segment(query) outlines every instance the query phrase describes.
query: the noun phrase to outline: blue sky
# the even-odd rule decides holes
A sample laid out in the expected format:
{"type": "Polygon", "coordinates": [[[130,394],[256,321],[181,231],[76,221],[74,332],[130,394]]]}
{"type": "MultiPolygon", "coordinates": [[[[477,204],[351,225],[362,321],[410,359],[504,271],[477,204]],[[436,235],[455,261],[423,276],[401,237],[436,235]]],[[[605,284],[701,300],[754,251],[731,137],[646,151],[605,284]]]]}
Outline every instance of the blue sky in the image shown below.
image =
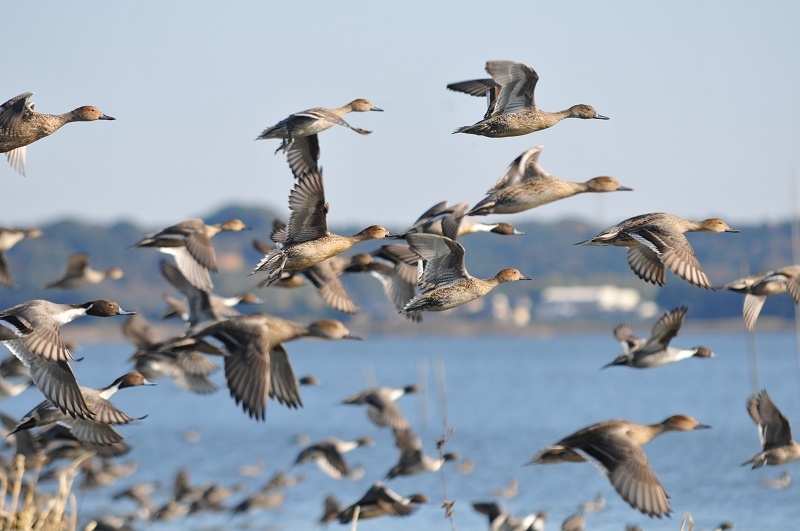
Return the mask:
{"type": "Polygon", "coordinates": [[[785,220],[792,214],[791,184],[800,159],[800,125],[795,112],[800,73],[800,4],[792,2],[498,2],[492,8],[484,2],[183,2],[28,2],[16,23],[4,25],[6,72],[0,80],[0,101],[31,90],[39,112],[61,113],[81,105],[96,105],[118,121],[70,125],[28,148],[28,178],[17,176],[3,160],[0,175],[6,190],[0,225],[26,225],[68,216],[99,221],[134,220],[152,227],[207,214],[223,204],[272,205],[284,213],[293,180],[283,155],[273,155],[279,141],[253,141],[261,130],[290,114],[314,106],[337,107],[357,97],[367,98],[387,112],[352,114],[346,120],[374,133],[364,137],[339,126],[320,135],[330,225],[379,223],[398,230],[439,200],[477,202],[517,155],[535,145],[544,145],[541,166],[558,177],[582,181],[598,175],[611,175],[636,192],[581,196],[508,217],[507,221],[581,216],[606,226],[643,212],[664,211],[695,219],[719,215],[733,223],[785,220]],[[486,59],[511,59],[531,65],[541,75],[535,99],[542,109],[554,111],[587,102],[611,120],[569,120],[532,135],[500,139],[451,134],[454,128],[479,121],[485,109],[483,100],[445,90],[446,83],[485,76],[486,59]]]}

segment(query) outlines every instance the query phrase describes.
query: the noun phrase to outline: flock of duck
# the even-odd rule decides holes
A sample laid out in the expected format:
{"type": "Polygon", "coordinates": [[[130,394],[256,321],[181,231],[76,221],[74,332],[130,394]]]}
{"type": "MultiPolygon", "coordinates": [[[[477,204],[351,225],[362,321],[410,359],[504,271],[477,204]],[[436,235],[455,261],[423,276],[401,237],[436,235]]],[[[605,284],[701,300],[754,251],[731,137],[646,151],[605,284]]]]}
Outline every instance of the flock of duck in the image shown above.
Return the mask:
{"type": "MultiPolygon", "coordinates": [[[[187,302],[173,300],[169,314],[183,317],[188,327],[177,337],[155,338],[143,318],[107,299],[66,305],[36,299],[0,311],[0,340],[24,366],[3,372],[4,377],[24,376],[46,399],[11,427],[11,435],[59,424],[83,447],[107,458],[122,455],[130,449],[113,426],[139,420],[118,410],[109,400],[118,389],[149,385],[153,379],[169,375],[182,388],[203,394],[217,387],[207,377],[216,367],[206,355],[221,355],[230,396],[256,421],[265,421],[267,401],[271,398],[290,408],[303,407],[300,391],[285,344],[298,338],[357,339],[342,322],[330,319],[304,324],[263,313],[241,314],[233,307],[244,299],[226,299],[213,294],[212,274],[218,271],[212,238],[219,233],[248,229],[239,219],[212,226],[193,218],[147,235],[131,247],[156,249],[175,258],[161,262],[162,276],[184,296],[187,302]],[[79,385],[69,364],[75,360],[60,335],[60,327],[83,315],[99,317],[131,315],[123,330],[136,347],[135,369],[101,390],[79,385]]],[[[338,124],[365,135],[368,131],[350,126],[342,117],[352,112],[382,111],[364,98],[335,109],[314,108],[299,112],[264,130],[257,139],[278,139],[296,181],[289,195],[289,223],[276,221],[270,243],[254,242],[265,257],[253,268],[264,286],[292,286],[309,280],[329,307],[349,314],[357,311],[339,279],[341,274],[367,272],[381,281],[391,304],[409,320],[420,321],[424,312],[449,310],[483,296],[502,283],[529,280],[519,269],[505,268],[486,280],[471,276],[466,269],[466,249],[457,239],[471,233],[521,234],[510,223],[482,223],[473,216],[518,213],[582,193],[603,193],[632,190],[607,175],[581,182],[565,181],[547,173],[540,165],[541,145],[522,152],[476,205],[438,203],[404,231],[393,233],[376,224],[348,237],[329,232],[326,221],[327,212],[318,134],[338,124]],[[339,256],[361,242],[384,239],[405,240],[346,258],[339,256]]],[[[667,492],[648,463],[642,447],[660,434],[709,428],[689,415],[676,414],[654,425],[611,419],[580,429],[532,456],[530,465],[590,461],[598,465],[622,499],[647,516],[662,518],[672,512],[667,492]]],[[[629,268],[642,280],[659,285],[666,283],[666,268],[693,286],[714,290],[684,233],[688,232],[735,233],[724,220],[713,218],[698,222],[665,213],[647,213],[625,220],[578,244],[626,247],[629,268]]],[[[530,134],[569,118],[609,120],[585,104],[557,112],[542,111],[533,100],[538,76],[532,68],[513,61],[488,61],[485,69],[492,77],[449,84],[451,90],[489,98],[484,119],[454,131],[495,138],[530,134]]],[[[38,114],[27,92],[0,105],[0,151],[5,153],[13,169],[24,175],[26,146],[75,121],[114,120],[94,107],[82,107],[61,115],[38,114]]],[[[428,457],[395,401],[415,388],[372,388],[344,400],[365,406],[372,422],[393,431],[401,457],[385,478],[437,471],[457,454],[428,457]]],[[[693,357],[715,357],[708,347],[681,349],[669,346],[686,318],[686,306],[663,314],[647,339],[635,337],[627,324],[613,331],[625,351],[608,365],[649,369],[693,357]]],[[[800,446],[792,439],[789,424],[765,390],[747,399],[747,410],[760,433],[762,451],[745,463],[757,467],[800,460],[800,446]]],[[[751,331],[766,297],[787,292],[800,302],[800,266],[790,266],[718,286],[745,294],[744,317],[751,331]]],[[[378,481],[352,506],[329,511],[341,522],[387,515],[404,516],[429,498],[422,494],[400,496],[378,481]]],[[[348,466],[342,454],[371,442],[327,439],[303,449],[295,463],[315,462],[333,478],[351,477],[361,472],[348,466]]],[[[91,270],[86,254],[70,257],[65,274],[44,287],[71,289],[123,276],[118,267],[104,272],[91,270]]],[[[497,503],[479,502],[474,509],[488,516],[492,530],[541,530],[544,518],[512,518],[497,503]]],[[[0,284],[13,285],[5,252],[23,239],[41,236],[37,230],[0,229],[0,284]]],[[[563,529],[584,529],[580,515],[565,521],[563,529]]]]}

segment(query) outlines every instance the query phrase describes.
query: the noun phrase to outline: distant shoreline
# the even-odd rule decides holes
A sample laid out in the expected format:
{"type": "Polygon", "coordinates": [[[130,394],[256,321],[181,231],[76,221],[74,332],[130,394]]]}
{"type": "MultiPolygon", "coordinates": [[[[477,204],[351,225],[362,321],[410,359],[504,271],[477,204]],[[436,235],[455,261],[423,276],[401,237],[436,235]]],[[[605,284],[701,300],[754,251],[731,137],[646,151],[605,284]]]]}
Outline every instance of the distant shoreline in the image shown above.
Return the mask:
{"type": "MultiPolygon", "coordinates": [[[[361,321],[358,315],[345,322],[351,331],[366,338],[378,336],[392,337],[413,336],[449,337],[502,336],[525,337],[548,337],[565,334],[585,334],[608,333],[610,338],[613,328],[619,321],[597,320],[544,323],[530,323],[522,327],[502,323],[480,320],[446,320],[434,315],[426,318],[422,323],[412,323],[399,318],[386,320],[381,323],[361,321]]],[[[62,330],[62,334],[69,340],[90,343],[114,341],[124,342],[120,327],[106,323],[81,325],[76,323],[62,330]]],[[[681,330],[683,334],[732,332],[748,333],[741,318],[733,319],[705,320],[687,322],[681,330]]],[[[762,317],[758,321],[756,334],[767,332],[791,332],[794,328],[794,320],[762,317]]],[[[180,335],[186,328],[177,324],[151,323],[156,336],[165,338],[180,335]]],[[[648,335],[653,320],[633,322],[632,327],[642,335],[648,335]]],[[[302,322],[309,319],[297,319],[302,322]]]]}

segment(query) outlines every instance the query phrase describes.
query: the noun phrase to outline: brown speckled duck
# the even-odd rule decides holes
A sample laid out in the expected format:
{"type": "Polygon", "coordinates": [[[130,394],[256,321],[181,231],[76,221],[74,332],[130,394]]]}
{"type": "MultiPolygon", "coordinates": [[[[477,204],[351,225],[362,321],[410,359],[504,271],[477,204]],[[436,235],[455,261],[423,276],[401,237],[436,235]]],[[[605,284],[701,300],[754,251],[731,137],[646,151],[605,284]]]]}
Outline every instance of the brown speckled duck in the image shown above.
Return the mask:
{"type": "Polygon", "coordinates": [[[26,151],[26,146],[53,133],[69,122],[104,120],[114,120],[115,118],[106,115],[94,106],[83,106],[66,113],[58,115],[41,114],[34,111],[34,103],[29,100],[34,93],[26,92],[11,99],[0,106],[0,153],[5,153],[12,168],[21,175],[25,175],[26,151]]]}

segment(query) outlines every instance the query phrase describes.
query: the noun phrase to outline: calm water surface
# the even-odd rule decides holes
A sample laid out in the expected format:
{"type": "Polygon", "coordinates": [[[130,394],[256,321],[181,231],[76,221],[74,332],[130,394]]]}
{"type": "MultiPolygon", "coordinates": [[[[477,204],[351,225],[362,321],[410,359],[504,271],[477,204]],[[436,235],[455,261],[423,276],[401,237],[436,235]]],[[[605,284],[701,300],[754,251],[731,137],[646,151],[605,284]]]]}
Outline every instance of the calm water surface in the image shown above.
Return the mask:
{"type": "MultiPolygon", "coordinates": [[[[286,492],[286,503],[279,509],[232,517],[228,514],[203,514],[149,526],[153,529],[316,529],[324,497],[333,492],[343,504],[351,504],[394,465],[397,455],[391,432],[374,427],[360,408],[338,404],[344,397],[363,388],[373,373],[381,385],[400,387],[424,379],[430,394],[404,397],[399,403],[432,456],[445,420],[454,431],[445,449],[476,461],[473,474],[458,474],[448,462],[444,469],[449,496],[456,501],[455,527],[460,530],[489,529],[485,517],[472,510],[470,502],[490,499],[490,491],[503,487],[511,477],[519,479],[519,497],[502,502],[516,516],[543,509],[550,513],[548,529],[556,529],[579,505],[602,492],[608,502],[606,512],[587,514],[587,530],[622,530],[626,523],[637,523],[647,530],[678,530],[683,512],[690,511],[698,529],[711,529],[723,520],[732,520],[738,529],[796,529],[800,520],[800,498],[797,484],[778,492],[759,485],[758,478],[780,476],[781,468],[750,469],[739,465],[759,451],[757,430],[744,409],[752,388],[745,333],[682,334],[673,343],[678,346],[708,345],[720,358],[693,359],[658,369],[599,368],[617,355],[620,347],[609,333],[531,338],[490,338],[374,337],[362,342],[295,341],[287,346],[297,375],[315,374],[323,385],[302,390],[305,408],[292,411],[270,401],[265,424],[250,421],[223,389],[205,397],[182,392],[166,379],[156,387],[124,390],[114,397],[115,404],[133,416],[149,415],[144,421],[119,429],[134,450],[120,461],[138,460],[138,472],[113,486],[79,493],[81,522],[106,512],[120,513],[134,509],[128,502],[112,502],[110,496],[135,481],[160,481],[164,486],[153,495],[159,505],[168,497],[175,472],[182,467],[189,468],[194,484],[215,481],[226,487],[242,482],[244,491],[230,500],[232,505],[264,484],[272,473],[291,464],[298,453],[297,435],[308,434],[313,442],[332,435],[346,440],[369,435],[377,445],[352,451],[346,459],[366,470],[359,481],[334,481],[310,464],[294,469],[307,480],[286,492]],[[652,424],[676,413],[691,414],[714,429],[662,436],[645,447],[650,463],[671,497],[674,518],[661,521],[644,517],[620,499],[603,476],[590,463],[523,467],[534,452],[589,424],[614,417],[652,424]],[[259,478],[238,477],[238,466],[265,461],[266,472],[259,478]],[[198,430],[202,436],[196,444],[183,441],[186,430],[198,430]]],[[[760,381],[789,419],[800,419],[800,377],[793,333],[759,333],[760,381]]],[[[392,480],[389,486],[404,495],[422,491],[433,500],[407,519],[383,519],[359,522],[359,529],[451,529],[442,511],[443,489],[440,473],[392,480]]],[[[79,354],[87,359],[75,367],[83,385],[102,387],[127,370],[130,347],[120,344],[84,345],[79,354]]],[[[41,399],[33,390],[3,405],[11,414],[22,415],[41,399]]]]}

